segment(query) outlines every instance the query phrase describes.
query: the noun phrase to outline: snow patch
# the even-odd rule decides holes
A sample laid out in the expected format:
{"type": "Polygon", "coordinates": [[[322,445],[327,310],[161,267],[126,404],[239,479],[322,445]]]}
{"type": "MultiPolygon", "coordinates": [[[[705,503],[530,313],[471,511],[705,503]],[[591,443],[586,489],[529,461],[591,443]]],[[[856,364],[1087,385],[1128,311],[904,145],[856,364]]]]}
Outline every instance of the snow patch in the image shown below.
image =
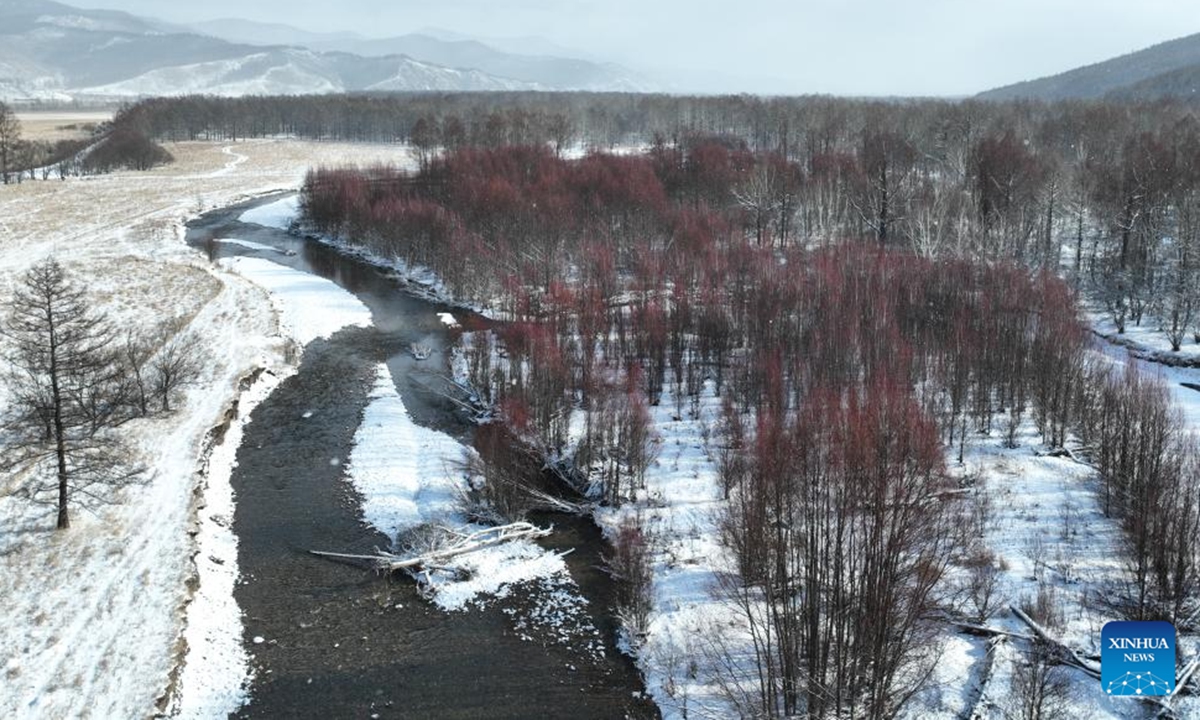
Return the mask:
{"type": "Polygon", "coordinates": [[[183,718],[206,718],[225,717],[236,711],[245,703],[250,675],[249,659],[242,645],[242,615],[233,594],[238,579],[237,552],[238,540],[232,529],[235,501],[230,481],[245,428],[255,407],[279,385],[281,377],[264,373],[239,399],[239,417],[230,424],[221,443],[214,447],[208,461],[208,474],[195,558],[200,584],[187,612],[187,624],[184,634],[188,649],[180,677],[176,716],[183,718]]]}
{"type": "Polygon", "coordinates": [[[284,255],[284,251],[272,246],[256,242],[237,239],[222,238],[215,241],[219,243],[237,246],[256,251],[261,251],[278,252],[284,255]]]}
{"type": "Polygon", "coordinates": [[[239,222],[284,230],[288,229],[299,214],[299,196],[292,196],[271,203],[250,209],[239,217],[239,222]]]}
{"type": "Polygon", "coordinates": [[[343,328],[353,326],[369,328],[372,324],[370,310],[353,295],[331,281],[260,258],[250,257],[235,257],[220,260],[222,266],[237,273],[268,291],[273,305],[279,316],[283,332],[302,346],[320,338],[327,338],[343,328]]]}
{"type": "Polygon", "coordinates": [[[567,576],[566,562],[558,554],[547,551],[530,540],[523,539],[487,548],[457,558],[452,564],[461,579],[436,580],[434,602],[443,609],[449,611],[466,610],[471,603],[482,604],[482,597],[505,598],[517,584],[538,579],[547,579],[559,575],[567,576]]]}
{"type": "MultiPolygon", "coordinates": [[[[377,367],[375,384],[354,441],[346,475],[363,497],[363,519],[394,540],[401,533],[423,524],[441,524],[468,532],[484,529],[478,525],[468,525],[457,509],[458,491],[465,479],[455,468],[471,450],[444,433],[417,425],[410,417],[386,364],[377,367]]],[[[527,539],[521,539],[466,554],[445,562],[446,572],[431,573],[426,585],[436,605],[447,611],[460,611],[508,596],[514,587],[533,581],[553,581],[557,586],[575,588],[562,557],[527,539]]]]}
{"type": "Polygon", "coordinates": [[[399,532],[423,523],[439,521],[454,516],[458,482],[455,467],[461,463],[467,448],[446,434],[420,426],[413,422],[396,388],[387,364],[380,364],[376,371],[376,380],[350,455],[348,476],[363,497],[363,518],[370,524],[394,540],[399,532]]]}

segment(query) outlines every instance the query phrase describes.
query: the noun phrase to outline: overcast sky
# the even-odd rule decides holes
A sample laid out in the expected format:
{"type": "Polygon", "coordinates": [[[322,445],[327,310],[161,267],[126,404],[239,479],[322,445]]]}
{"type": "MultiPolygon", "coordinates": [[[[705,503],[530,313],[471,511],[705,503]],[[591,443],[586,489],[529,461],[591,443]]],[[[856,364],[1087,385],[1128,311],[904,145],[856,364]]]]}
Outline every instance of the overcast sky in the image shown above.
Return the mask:
{"type": "Polygon", "coordinates": [[[856,95],[961,95],[1069,69],[1200,31],[1200,11],[1193,0],[723,0],[323,0],[209,0],[183,3],[158,0],[65,0],[68,4],[119,9],[178,22],[230,17],[285,23],[313,31],[351,30],[374,36],[401,34],[432,26],[476,36],[539,36],[564,46],[664,75],[694,90],[777,93],[830,93],[856,95]]]}

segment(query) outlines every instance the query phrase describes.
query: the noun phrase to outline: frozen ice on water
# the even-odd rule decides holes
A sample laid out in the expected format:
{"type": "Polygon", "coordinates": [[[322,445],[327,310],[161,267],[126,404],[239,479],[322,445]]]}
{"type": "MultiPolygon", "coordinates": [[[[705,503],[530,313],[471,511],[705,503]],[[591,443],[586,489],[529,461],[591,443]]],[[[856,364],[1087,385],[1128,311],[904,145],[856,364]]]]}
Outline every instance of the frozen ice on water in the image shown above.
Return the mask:
{"type": "Polygon", "coordinates": [[[302,346],[320,338],[327,338],[347,326],[369,327],[373,324],[370,311],[358,298],[329,280],[258,257],[238,256],[221,260],[222,267],[233,271],[267,291],[278,313],[282,332],[302,346]]]}
{"type": "Polygon", "coordinates": [[[293,196],[246,211],[239,218],[240,223],[255,224],[271,228],[287,230],[299,214],[299,196],[293,196]]]}

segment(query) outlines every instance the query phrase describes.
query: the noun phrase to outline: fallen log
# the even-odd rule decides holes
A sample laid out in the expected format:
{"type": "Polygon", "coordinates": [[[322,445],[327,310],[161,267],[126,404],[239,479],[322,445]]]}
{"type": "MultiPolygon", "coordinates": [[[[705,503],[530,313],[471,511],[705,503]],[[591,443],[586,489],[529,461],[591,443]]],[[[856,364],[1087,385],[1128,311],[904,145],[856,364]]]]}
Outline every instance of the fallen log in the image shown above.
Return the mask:
{"type": "Polygon", "coordinates": [[[1029,627],[1044,642],[1058,650],[1063,664],[1074,666],[1099,680],[1101,676],[1101,671],[1091,663],[1081,657],[1073,650],[1052,637],[1035,621],[1019,608],[1011,605],[1012,612],[1029,627]]]}
{"type": "Polygon", "coordinates": [[[376,549],[376,555],[351,554],[311,550],[310,554],[333,559],[367,561],[378,571],[393,572],[403,570],[442,566],[447,560],[486,548],[524,538],[538,538],[548,536],[553,528],[540,528],[528,522],[518,522],[507,525],[492,527],[474,531],[462,531],[444,527],[440,529],[454,539],[443,546],[418,556],[406,557],[376,549]]]}
{"type": "Polygon", "coordinates": [[[963,632],[967,634],[984,637],[1013,637],[1028,640],[1033,640],[1033,637],[1025,634],[1017,633],[997,628],[960,621],[948,621],[954,626],[958,628],[963,632]]]}
{"type": "Polygon", "coordinates": [[[1177,696],[1188,684],[1193,674],[1195,674],[1200,667],[1200,657],[1194,657],[1183,669],[1179,674],[1176,682],[1176,686],[1169,697],[1169,700],[1177,696]]]}
{"type": "Polygon", "coordinates": [[[959,716],[963,720],[984,720],[986,710],[981,710],[980,706],[984,704],[987,696],[988,686],[992,679],[995,662],[995,655],[997,646],[1008,641],[1008,634],[1000,634],[990,637],[987,641],[987,647],[980,671],[980,677],[968,700],[959,716]]]}

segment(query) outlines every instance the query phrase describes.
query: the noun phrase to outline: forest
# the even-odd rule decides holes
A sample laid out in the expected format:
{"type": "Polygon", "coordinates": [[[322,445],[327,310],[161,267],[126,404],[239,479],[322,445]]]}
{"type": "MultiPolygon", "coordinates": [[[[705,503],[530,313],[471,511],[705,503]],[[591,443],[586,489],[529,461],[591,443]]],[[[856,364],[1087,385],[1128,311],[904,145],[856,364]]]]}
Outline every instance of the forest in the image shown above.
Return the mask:
{"type": "MultiPolygon", "coordinates": [[[[818,716],[890,717],[898,712],[922,658],[915,650],[942,606],[939,587],[954,562],[986,579],[991,561],[960,522],[969,513],[944,468],[973,436],[999,430],[1014,444],[1018,426],[1031,418],[1049,449],[1075,438],[1099,469],[1106,511],[1127,534],[1131,579],[1117,603],[1127,618],[1185,620],[1194,609],[1200,505],[1195,449],[1156,381],[1122,373],[1094,358],[1074,287],[1051,270],[1048,251],[1022,254],[1009,223],[1023,212],[981,187],[973,213],[982,248],[961,255],[921,253],[904,242],[901,204],[888,200],[895,166],[881,161],[881,180],[844,187],[839,225],[860,225],[837,241],[813,232],[809,218],[839,217],[819,200],[839,194],[784,157],[705,137],[680,145],[654,144],[644,156],[595,153],[567,160],[547,146],[467,148],[427,157],[418,173],[389,168],[314,170],[304,186],[303,207],[313,229],[438,273],[456,297],[493,304],[507,321],[492,335],[478,336],[466,355],[471,384],[521,438],[585,476],[606,504],[636,498],[653,451],[646,408],[672,397],[677,417],[695,412],[708,387],[722,399],[720,480],[729,505],[722,523],[724,542],[736,554],[739,582],[729,588],[756,621],[761,713],[791,715],[804,708],[818,716]],[[581,439],[570,443],[570,419],[577,408],[586,420],[581,439]]],[[[981,156],[1029,153],[1004,135],[979,149],[981,156]]],[[[1109,230],[1091,260],[1119,250],[1123,234],[1109,230]]],[[[1036,227],[1026,246],[1045,243],[1036,227]]]]}
{"type": "MultiPolygon", "coordinates": [[[[1115,616],[1195,625],[1200,574],[1200,478],[1197,449],[1161,381],[1106,361],[1094,348],[1089,312],[1107,318],[1121,335],[1131,326],[1153,326],[1177,351],[1198,329],[1196,275],[1200,254],[1200,122],[1187,104],[875,102],[823,98],[763,99],[570,94],[154,99],[123,110],[114,124],[138,137],[183,140],[282,136],[409,143],[416,167],[314,168],[302,188],[303,221],[308,229],[404,266],[432,270],[454,300],[489,309],[501,321],[464,344],[465,371],[475,398],[511,433],[610,508],[638,500],[655,453],[651,410],[670,402],[674,418],[698,417],[704,398],[718,398],[721,419],[704,430],[717,458],[724,503],[719,532],[737,567],[721,590],[741,612],[752,641],[755,681],[740,710],[754,716],[895,717],[910,701],[932,662],[924,649],[933,625],[948,617],[984,624],[994,613],[997,560],[980,541],[978,496],[952,471],[973,438],[999,433],[1012,448],[1032,422],[1046,451],[1075,457],[1095,467],[1101,511],[1121,529],[1123,579],[1106,600],[1115,616]],[[970,577],[967,600],[948,601],[950,578],[970,577]]],[[[624,576],[649,583],[642,529],[627,525],[614,539],[624,576]]],[[[645,623],[646,589],[626,589],[626,624],[645,623]]],[[[1027,612],[1038,623],[1055,612],[1040,590],[1027,612]]],[[[491,508],[511,521],[526,509],[497,495],[491,508]]],[[[481,444],[484,461],[505,462],[481,444]]]]}
{"type": "MultiPolygon", "coordinates": [[[[518,146],[551,148],[558,156],[577,148],[650,148],[662,186],[698,211],[706,207],[753,233],[756,243],[784,247],[867,238],[926,257],[1008,260],[1030,268],[1064,269],[1078,291],[1102,307],[1120,332],[1130,323],[1157,322],[1176,351],[1198,321],[1194,285],[1200,217],[1200,121],[1188,103],[1006,102],[915,100],[888,102],[825,98],[686,97],[655,95],[564,93],[468,93],[234,98],[196,97],[150,99],[122,109],[113,124],[132,151],[128,164],[140,166],[166,160],[140,139],[181,140],[274,137],[410,143],[424,165],[433,154],[518,146]]],[[[103,167],[120,167],[120,158],[104,158],[103,167]]],[[[543,219],[556,209],[542,206],[543,219]]]]}

